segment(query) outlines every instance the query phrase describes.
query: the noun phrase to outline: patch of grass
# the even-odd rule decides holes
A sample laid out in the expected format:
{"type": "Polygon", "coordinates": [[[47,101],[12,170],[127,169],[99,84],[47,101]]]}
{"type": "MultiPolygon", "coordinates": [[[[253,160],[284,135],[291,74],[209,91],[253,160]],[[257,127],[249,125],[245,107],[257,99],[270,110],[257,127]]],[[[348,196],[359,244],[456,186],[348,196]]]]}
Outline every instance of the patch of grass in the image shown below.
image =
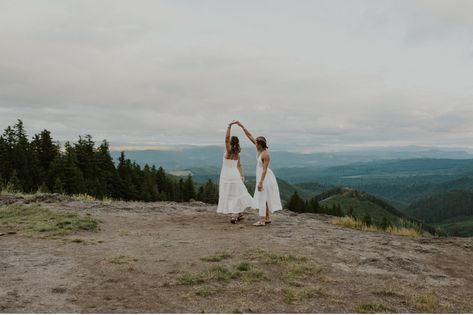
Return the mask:
{"type": "Polygon", "coordinates": [[[236,314],[242,314],[243,312],[239,309],[234,309],[234,311],[233,309],[231,313],[236,314]]]}
{"type": "Polygon", "coordinates": [[[205,287],[198,288],[198,289],[194,291],[195,295],[203,297],[208,297],[213,295],[217,293],[218,291],[216,288],[208,286],[203,286],[205,287]]]}
{"type": "Polygon", "coordinates": [[[290,288],[284,288],[283,291],[284,296],[283,299],[284,303],[289,304],[293,304],[296,300],[296,293],[294,289],[290,288]]]}
{"type": "Polygon", "coordinates": [[[213,262],[219,262],[225,259],[232,257],[232,256],[229,252],[225,251],[219,251],[214,254],[209,256],[205,256],[200,258],[202,261],[213,262]]]}
{"type": "Polygon", "coordinates": [[[258,269],[253,268],[251,270],[244,272],[241,273],[241,279],[245,281],[246,282],[257,282],[266,279],[265,273],[262,271],[258,269]]]}
{"type": "Polygon", "coordinates": [[[107,261],[113,264],[121,265],[123,264],[127,264],[138,261],[138,259],[134,257],[122,254],[116,254],[118,255],[114,255],[107,258],[107,261]]]}
{"type": "Polygon", "coordinates": [[[205,273],[193,273],[188,272],[184,273],[178,277],[178,282],[179,284],[188,285],[192,285],[204,283],[207,279],[205,276],[205,273]]]}
{"type": "Polygon", "coordinates": [[[71,198],[76,201],[91,202],[96,201],[96,199],[95,197],[84,193],[85,194],[78,194],[72,195],[72,197],[71,198]]]}
{"type": "Polygon", "coordinates": [[[301,282],[309,277],[314,275],[320,272],[321,268],[317,266],[313,263],[309,261],[297,261],[295,262],[291,262],[287,264],[285,269],[280,276],[281,280],[287,284],[297,286],[301,286],[301,282]]]}
{"type": "Polygon", "coordinates": [[[219,281],[227,282],[231,279],[236,279],[240,277],[241,273],[238,271],[234,271],[227,268],[223,266],[213,266],[208,272],[208,277],[211,279],[219,281]]]}
{"type": "Polygon", "coordinates": [[[385,288],[373,291],[372,292],[373,294],[378,296],[387,297],[404,297],[404,295],[402,293],[398,292],[391,288],[385,288]]]}
{"type": "Polygon", "coordinates": [[[391,307],[380,303],[363,303],[365,304],[360,304],[355,308],[355,312],[358,313],[392,313],[396,311],[391,307]]]}
{"type": "Polygon", "coordinates": [[[262,280],[266,278],[264,273],[260,270],[253,267],[247,263],[241,263],[231,268],[221,265],[212,266],[212,267],[204,271],[191,273],[192,272],[187,272],[180,275],[177,280],[179,284],[188,285],[194,285],[212,281],[224,282],[228,282],[232,280],[236,280],[240,279],[247,282],[254,282],[262,280]]]}
{"type": "Polygon", "coordinates": [[[324,295],[320,288],[316,287],[307,287],[309,288],[305,288],[298,290],[297,290],[293,288],[284,288],[283,291],[283,302],[287,304],[293,304],[296,302],[298,302],[324,295]]]}
{"type": "Polygon", "coordinates": [[[434,292],[429,292],[431,293],[417,295],[413,297],[412,302],[412,303],[418,311],[425,313],[433,313],[438,311],[439,305],[440,303],[438,295],[434,292]]]}
{"type": "Polygon", "coordinates": [[[247,257],[254,260],[260,260],[267,264],[281,264],[291,262],[306,262],[309,258],[302,256],[298,256],[283,254],[279,254],[265,250],[259,249],[254,249],[247,253],[247,257]]]}
{"type": "Polygon", "coordinates": [[[345,227],[364,231],[375,232],[386,232],[391,234],[412,237],[421,237],[423,234],[416,229],[414,228],[403,227],[399,227],[393,226],[389,227],[385,230],[382,229],[373,225],[368,226],[360,220],[349,216],[343,217],[337,217],[332,219],[331,222],[332,224],[339,225],[345,227]]]}
{"type": "Polygon", "coordinates": [[[235,268],[240,271],[249,271],[251,268],[252,267],[250,263],[246,262],[242,262],[238,264],[235,268]]]}
{"type": "Polygon", "coordinates": [[[81,217],[76,214],[61,212],[55,212],[37,205],[8,205],[0,207],[0,224],[9,226],[28,233],[35,232],[39,232],[47,234],[46,236],[63,236],[79,230],[96,231],[98,227],[98,221],[89,217],[81,217]]]}

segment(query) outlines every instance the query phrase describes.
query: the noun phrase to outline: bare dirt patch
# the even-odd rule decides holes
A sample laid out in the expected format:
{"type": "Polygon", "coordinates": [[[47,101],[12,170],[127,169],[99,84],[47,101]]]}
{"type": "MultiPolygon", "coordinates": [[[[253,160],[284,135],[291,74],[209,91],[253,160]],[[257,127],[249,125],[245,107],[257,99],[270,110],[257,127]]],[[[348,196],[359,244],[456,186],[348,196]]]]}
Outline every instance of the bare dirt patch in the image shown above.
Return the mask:
{"type": "Polygon", "coordinates": [[[79,230],[70,235],[54,239],[41,237],[41,232],[30,235],[0,225],[0,278],[0,312],[215,312],[219,313],[246,312],[329,312],[472,312],[473,306],[470,295],[473,290],[473,242],[471,238],[412,238],[379,233],[358,231],[330,224],[331,217],[282,211],[276,214],[271,225],[264,227],[250,226],[256,219],[255,213],[248,213],[245,220],[235,225],[230,224],[229,218],[215,213],[216,207],[197,203],[88,202],[55,196],[50,198],[43,196],[32,201],[25,197],[0,201],[4,205],[37,203],[54,212],[70,213],[99,220],[98,231],[79,230]]]}

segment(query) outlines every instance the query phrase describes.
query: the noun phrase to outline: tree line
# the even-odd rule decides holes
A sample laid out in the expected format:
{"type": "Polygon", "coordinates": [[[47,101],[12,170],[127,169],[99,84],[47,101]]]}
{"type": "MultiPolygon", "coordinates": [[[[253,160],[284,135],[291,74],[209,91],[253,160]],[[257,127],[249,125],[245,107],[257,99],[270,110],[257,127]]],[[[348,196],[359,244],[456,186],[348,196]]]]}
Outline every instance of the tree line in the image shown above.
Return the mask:
{"type": "Polygon", "coordinates": [[[22,121],[18,120],[14,126],[8,126],[0,137],[0,189],[9,191],[31,193],[38,192],[51,192],[69,194],[86,194],[101,199],[105,197],[129,201],[188,201],[192,199],[210,203],[218,203],[218,187],[210,180],[203,184],[195,183],[190,175],[186,178],[173,176],[160,167],[146,165],[142,167],[135,162],[128,159],[122,151],[116,165],[110,155],[109,144],[105,139],[97,146],[90,135],[80,136],[76,143],[65,142],[63,146],[52,138],[50,131],[44,130],[29,139],[22,121]]]}

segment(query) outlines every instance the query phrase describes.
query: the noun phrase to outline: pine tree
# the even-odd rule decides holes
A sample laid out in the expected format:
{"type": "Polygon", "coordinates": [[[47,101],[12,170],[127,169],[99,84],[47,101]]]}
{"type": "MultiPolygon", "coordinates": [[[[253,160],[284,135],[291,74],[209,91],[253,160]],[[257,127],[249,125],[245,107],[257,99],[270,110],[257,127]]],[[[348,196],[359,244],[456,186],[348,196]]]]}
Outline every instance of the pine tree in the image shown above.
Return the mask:
{"type": "Polygon", "coordinates": [[[23,191],[23,187],[17,175],[17,172],[18,171],[14,170],[7,184],[7,191],[15,193],[17,192],[21,192],[23,191]]]}
{"type": "Polygon", "coordinates": [[[385,230],[390,226],[392,225],[390,223],[386,217],[387,216],[383,216],[382,221],[380,227],[384,230],[385,230]]]}
{"type": "Polygon", "coordinates": [[[191,174],[190,176],[189,174],[185,182],[184,183],[184,190],[183,195],[184,197],[184,201],[190,201],[190,199],[195,199],[195,189],[191,174]]]}
{"type": "Polygon", "coordinates": [[[54,184],[53,191],[54,193],[58,193],[63,194],[64,192],[64,190],[62,182],[60,178],[58,177],[57,177],[54,184]]]}
{"type": "Polygon", "coordinates": [[[309,200],[307,208],[307,211],[314,213],[316,213],[320,212],[320,205],[318,201],[315,197],[314,197],[309,200]]]}
{"type": "Polygon", "coordinates": [[[351,205],[348,210],[347,216],[348,215],[350,217],[355,218],[354,213],[353,205],[352,207],[351,205]]]}
{"type": "Polygon", "coordinates": [[[371,226],[372,222],[371,216],[367,213],[365,213],[365,217],[364,215],[362,222],[368,226],[371,226]]]}
{"type": "Polygon", "coordinates": [[[293,195],[290,198],[286,205],[287,208],[292,211],[297,212],[305,212],[306,210],[306,205],[304,201],[301,197],[299,197],[298,193],[295,191],[293,195]]]}

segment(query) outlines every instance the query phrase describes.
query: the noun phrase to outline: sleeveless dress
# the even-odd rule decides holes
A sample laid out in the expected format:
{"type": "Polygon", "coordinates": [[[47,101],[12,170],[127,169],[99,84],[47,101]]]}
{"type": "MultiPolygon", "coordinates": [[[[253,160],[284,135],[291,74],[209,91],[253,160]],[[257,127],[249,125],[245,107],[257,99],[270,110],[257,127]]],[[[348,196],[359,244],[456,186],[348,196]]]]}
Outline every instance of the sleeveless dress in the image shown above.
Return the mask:
{"type": "Polygon", "coordinates": [[[257,156],[256,177],[256,184],[254,196],[255,203],[255,207],[258,209],[260,217],[264,217],[266,213],[266,203],[271,213],[282,209],[282,207],[279,190],[276,178],[273,172],[268,167],[265,178],[263,182],[263,188],[262,192],[258,191],[257,186],[261,178],[263,171],[263,163],[259,153],[257,156]]]}
{"type": "Polygon", "coordinates": [[[230,213],[234,214],[242,212],[246,209],[254,206],[254,201],[243,182],[237,167],[238,160],[226,159],[224,154],[219,183],[219,200],[218,202],[217,213],[229,214],[230,213]]]}

